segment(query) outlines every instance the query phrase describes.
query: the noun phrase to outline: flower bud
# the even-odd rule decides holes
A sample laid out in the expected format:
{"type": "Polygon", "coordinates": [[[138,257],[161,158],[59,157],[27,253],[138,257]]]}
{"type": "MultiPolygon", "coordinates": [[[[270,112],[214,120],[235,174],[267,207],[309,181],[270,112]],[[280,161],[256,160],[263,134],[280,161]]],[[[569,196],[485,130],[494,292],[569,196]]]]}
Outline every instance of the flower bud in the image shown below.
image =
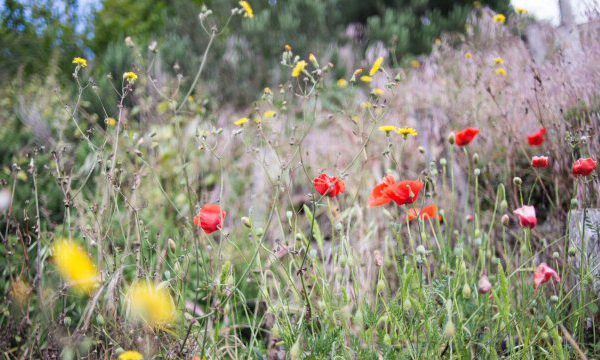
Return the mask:
{"type": "Polygon", "coordinates": [[[389,346],[392,343],[391,338],[389,335],[390,334],[385,334],[383,340],[384,343],[389,346]]]}
{"type": "Polygon", "coordinates": [[[451,132],[448,137],[448,142],[452,145],[454,145],[456,140],[456,136],[454,132],[451,132]]]}
{"type": "Polygon", "coordinates": [[[292,360],[296,360],[301,359],[302,351],[300,347],[300,337],[298,337],[298,338],[291,348],[289,353],[290,355],[290,359],[292,360]]]}
{"type": "Polygon", "coordinates": [[[241,221],[244,226],[248,228],[252,228],[252,224],[250,218],[245,216],[241,218],[241,221]]]}
{"type": "Polygon", "coordinates": [[[474,163],[477,164],[479,163],[479,157],[478,153],[475,153],[472,158],[474,163]]]}
{"type": "Polygon", "coordinates": [[[425,152],[425,148],[421,146],[420,147],[419,145],[418,150],[421,154],[424,154],[425,152]]]}
{"type": "Polygon", "coordinates": [[[568,254],[569,256],[574,257],[577,253],[577,249],[575,247],[571,247],[570,249],[569,247],[568,254]]]}
{"type": "Polygon", "coordinates": [[[379,279],[379,281],[377,283],[377,292],[380,293],[384,291],[385,289],[385,283],[383,279],[379,279]]]}
{"type": "Polygon", "coordinates": [[[559,259],[560,255],[559,253],[555,251],[554,253],[553,251],[552,258],[555,259],[559,259]]]}
{"type": "Polygon", "coordinates": [[[465,283],[463,286],[462,293],[463,298],[468,299],[470,299],[472,294],[472,291],[469,285],[470,284],[465,283]]]}
{"type": "Polygon", "coordinates": [[[519,177],[514,177],[513,180],[513,184],[517,186],[521,186],[522,184],[522,179],[519,177]]]}
{"type": "Polygon", "coordinates": [[[171,238],[169,238],[168,241],[168,246],[171,252],[174,253],[176,252],[176,245],[175,241],[171,238]]]}
{"type": "Polygon", "coordinates": [[[578,200],[576,198],[572,198],[570,204],[572,209],[576,209],[578,206],[578,200]]]}
{"type": "Polygon", "coordinates": [[[445,334],[446,338],[451,339],[455,336],[456,332],[456,328],[454,324],[450,318],[446,324],[444,328],[444,336],[445,334]]]}
{"type": "Polygon", "coordinates": [[[559,297],[555,295],[553,295],[550,297],[550,301],[553,303],[558,303],[559,299],[559,297]]]}
{"type": "Polygon", "coordinates": [[[442,166],[446,166],[447,164],[447,160],[445,158],[441,158],[439,161],[440,165],[442,166]]]}
{"type": "Polygon", "coordinates": [[[506,227],[509,226],[510,222],[510,217],[506,214],[505,214],[501,217],[501,221],[502,225],[506,227]]]}
{"type": "Polygon", "coordinates": [[[481,294],[485,294],[489,292],[491,290],[492,286],[486,274],[482,274],[480,277],[478,284],[478,292],[481,294]]]}
{"type": "Polygon", "coordinates": [[[508,204],[506,200],[502,200],[500,204],[500,207],[501,211],[505,211],[508,207],[508,204]]]}
{"type": "Polygon", "coordinates": [[[481,172],[482,171],[478,168],[474,169],[474,174],[476,177],[480,176],[481,172]]]}

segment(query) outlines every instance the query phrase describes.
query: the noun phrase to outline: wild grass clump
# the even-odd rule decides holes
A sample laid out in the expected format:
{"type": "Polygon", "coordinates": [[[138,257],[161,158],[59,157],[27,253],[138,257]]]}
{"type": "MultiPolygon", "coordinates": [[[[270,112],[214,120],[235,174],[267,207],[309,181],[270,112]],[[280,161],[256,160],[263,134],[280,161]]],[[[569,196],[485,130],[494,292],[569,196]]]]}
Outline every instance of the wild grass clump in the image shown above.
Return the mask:
{"type": "MultiPolygon", "coordinates": [[[[581,42],[581,56],[552,52],[543,64],[534,63],[519,33],[523,25],[522,15],[504,19],[484,11],[472,19],[466,38],[440,38],[430,56],[420,58],[406,68],[391,68],[384,55],[365,62],[346,77],[334,76],[335,64],[317,54],[296,54],[292,44],[283,46],[279,65],[287,76],[281,83],[259,90],[255,102],[242,113],[214,103],[202,82],[212,42],[222,40],[224,26],[206,9],[200,16],[200,26],[210,40],[196,73],[171,77],[161,72],[156,49],[143,50],[128,38],[133,56],[126,72],[107,76],[119,102],[107,105],[89,71],[96,60],[73,60],[74,100],[47,88],[52,79],[12,94],[9,126],[0,130],[3,139],[14,138],[3,162],[0,193],[2,286],[6,296],[0,312],[0,345],[7,358],[278,358],[593,358],[598,356],[598,263],[583,239],[598,239],[598,218],[590,208],[598,206],[598,93],[597,38],[581,42]],[[575,239],[567,225],[571,209],[584,213],[575,239]],[[182,88],[183,77],[189,77],[191,88],[182,88]],[[102,113],[87,112],[100,106],[102,113]]],[[[252,22],[251,5],[243,1],[230,14],[252,22]]]]}

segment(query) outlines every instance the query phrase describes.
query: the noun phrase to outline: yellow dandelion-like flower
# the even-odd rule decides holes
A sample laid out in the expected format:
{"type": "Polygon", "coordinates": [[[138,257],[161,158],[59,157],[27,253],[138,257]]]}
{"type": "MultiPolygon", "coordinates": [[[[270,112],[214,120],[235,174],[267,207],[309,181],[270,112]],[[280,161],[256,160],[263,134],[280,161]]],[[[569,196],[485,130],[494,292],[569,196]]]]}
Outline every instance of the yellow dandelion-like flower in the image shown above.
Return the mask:
{"type": "Polygon", "coordinates": [[[384,94],[384,90],[380,88],[375,88],[370,92],[374,95],[378,97],[383,95],[384,94]]]}
{"type": "Polygon", "coordinates": [[[153,327],[165,327],[173,323],[177,317],[176,308],[168,289],[157,284],[147,281],[138,281],[130,286],[126,295],[127,304],[131,315],[153,327]]]}
{"type": "Polygon", "coordinates": [[[524,8],[520,7],[516,7],[515,10],[516,13],[521,14],[527,14],[528,12],[528,10],[524,8]]]}
{"type": "Polygon", "coordinates": [[[389,135],[392,131],[396,131],[396,127],[392,125],[384,125],[379,127],[379,131],[384,132],[389,135]]]}
{"type": "Polygon", "coordinates": [[[254,12],[250,4],[246,1],[240,1],[239,4],[242,7],[244,11],[244,17],[251,18],[253,18],[254,14],[254,12]]]}
{"type": "Polygon", "coordinates": [[[303,60],[299,60],[301,61],[298,61],[292,71],[292,77],[299,77],[300,75],[304,70],[307,65],[307,62],[303,60]]]}
{"type": "Polygon", "coordinates": [[[406,137],[410,135],[411,136],[416,136],[418,135],[418,131],[417,133],[416,129],[408,127],[404,127],[402,128],[398,128],[396,131],[397,133],[406,137]]]}
{"type": "Polygon", "coordinates": [[[411,60],[410,64],[412,68],[417,69],[421,67],[421,63],[418,60],[414,59],[415,60],[411,60]]]}
{"type": "Polygon", "coordinates": [[[493,21],[496,23],[505,23],[506,20],[506,16],[503,14],[497,14],[493,17],[493,21]]]}
{"type": "Polygon", "coordinates": [[[319,67],[318,61],[317,60],[314,54],[312,53],[310,53],[309,56],[309,61],[314,65],[312,66],[319,67]]]}
{"type": "Polygon", "coordinates": [[[82,292],[89,294],[95,289],[99,282],[100,276],[96,266],[83,248],[74,241],[66,239],[60,239],[55,241],[52,247],[53,256],[53,260],[59,272],[69,285],[82,292]]]}
{"type": "Polygon", "coordinates": [[[364,82],[369,83],[372,81],[372,77],[367,75],[364,75],[360,77],[360,80],[364,82]]]}
{"type": "Polygon", "coordinates": [[[138,76],[135,72],[129,71],[131,72],[125,72],[122,77],[130,83],[136,82],[134,81],[137,80],[138,76]]]}
{"type": "Polygon", "coordinates": [[[247,117],[243,117],[239,119],[235,121],[234,120],[234,125],[242,127],[245,124],[249,122],[249,119],[247,117]]]}
{"type": "Polygon", "coordinates": [[[341,88],[346,88],[348,83],[345,79],[340,79],[338,80],[337,81],[337,86],[341,88]]]}
{"type": "Polygon", "coordinates": [[[506,77],[507,75],[507,70],[504,68],[500,67],[500,68],[495,69],[495,74],[501,76],[506,77]]]}
{"type": "Polygon", "coordinates": [[[361,75],[364,71],[364,69],[363,68],[359,68],[355,70],[353,74],[353,78],[354,77],[361,75]]]}
{"type": "Polygon", "coordinates": [[[370,77],[371,76],[374,76],[380,69],[384,59],[382,58],[384,57],[378,57],[372,66],[369,72],[370,77]]]}
{"type": "Polygon", "coordinates": [[[83,68],[87,67],[87,61],[85,58],[79,57],[75,57],[72,61],[72,63],[77,65],[83,68]]]}
{"type": "Polygon", "coordinates": [[[471,52],[467,52],[468,53],[465,53],[464,57],[466,57],[464,58],[468,60],[472,59],[473,56],[471,52]]]}
{"type": "Polygon", "coordinates": [[[111,127],[116,125],[117,124],[117,120],[116,119],[112,117],[109,117],[105,119],[105,123],[107,126],[111,126],[111,127]]]}
{"type": "Polygon", "coordinates": [[[360,103],[360,107],[363,109],[368,109],[372,108],[372,103],[368,101],[367,101],[360,103]]]}
{"type": "Polygon", "coordinates": [[[506,63],[505,62],[505,60],[501,57],[498,57],[494,58],[494,63],[498,65],[506,63]]]}
{"type": "Polygon", "coordinates": [[[127,351],[123,352],[119,355],[118,360],[143,360],[143,355],[140,353],[136,351],[127,351]]]}
{"type": "Polygon", "coordinates": [[[266,111],[263,113],[263,117],[267,119],[273,118],[277,116],[277,113],[275,111],[269,110],[270,111],[266,111]]]}

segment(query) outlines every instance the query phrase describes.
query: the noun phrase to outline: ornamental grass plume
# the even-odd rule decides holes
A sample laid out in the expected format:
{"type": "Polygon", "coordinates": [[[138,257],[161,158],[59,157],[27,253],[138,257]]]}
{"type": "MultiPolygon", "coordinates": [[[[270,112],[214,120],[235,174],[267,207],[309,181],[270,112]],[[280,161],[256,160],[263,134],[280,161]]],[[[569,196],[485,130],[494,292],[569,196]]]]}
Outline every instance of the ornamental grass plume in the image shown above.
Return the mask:
{"type": "Polygon", "coordinates": [[[96,266],[82,246],[72,240],[63,238],[55,241],[52,247],[52,259],[60,274],[71,287],[83,293],[89,294],[99,285],[100,275],[96,266]]]}

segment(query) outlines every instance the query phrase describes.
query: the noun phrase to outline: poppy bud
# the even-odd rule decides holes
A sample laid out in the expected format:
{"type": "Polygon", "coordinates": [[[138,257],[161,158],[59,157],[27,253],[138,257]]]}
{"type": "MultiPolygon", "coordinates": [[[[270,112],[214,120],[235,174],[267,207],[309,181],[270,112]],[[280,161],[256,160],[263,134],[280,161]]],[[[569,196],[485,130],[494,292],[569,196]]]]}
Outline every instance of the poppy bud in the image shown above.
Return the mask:
{"type": "Polygon", "coordinates": [[[303,235],[300,233],[296,233],[295,238],[296,241],[302,241],[303,239],[303,235]]]}
{"type": "Polygon", "coordinates": [[[389,346],[390,344],[391,346],[391,336],[390,338],[389,334],[385,334],[383,340],[384,343],[389,346]]]}
{"type": "Polygon", "coordinates": [[[448,339],[452,339],[455,336],[456,332],[456,328],[452,321],[453,320],[448,320],[448,321],[445,326],[444,330],[444,334],[448,339]]]}
{"type": "Polygon", "coordinates": [[[291,221],[291,219],[293,216],[293,212],[291,211],[287,211],[286,214],[286,219],[287,217],[288,221],[291,221]]]}
{"type": "Polygon", "coordinates": [[[403,302],[402,306],[404,311],[410,311],[412,308],[412,304],[409,297],[403,302]]]}
{"type": "Polygon", "coordinates": [[[71,325],[71,318],[69,316],[65,316],[63,320],[63,324],[68,327],[71,325]]]}
{"type": "Polygon", "coordinates": [[[377,283],[377,292],[380,293],[384,291],[385,289],[385,283],[382,278],[377,283]]]}
{"type": "Polygon", "coordinates": [[[465,283],[462,290],[462,294],[463,298],[468,299],[470,299],[472,294],[471,288],[470,288],[469,284],[465,283]]]}
{"type": "Polygon", "coordinates": [[[335,226],[335,230],[339,232],[343,231],[343,225],[341,223],[337,223],[335,226]]]}
{"type": "Polygon", "coordinates": [[[482,171],[478,168],[477,167],[474,171],[474,175],[477,176],[479,176],[481,172],[482,171]]]}
{"type": "Polygon", "coordinates": [[[576,209],[578,206],[578,200],[576,198],[572,198],[570,204],[572,209],[576,209]]]}
{"type": "Polygon", "coordinates": [[[455,144],[456,138],[456,136],[454,132],[451,132],[448,137],[448,141],[451,145],[455,144]]]}
{"type": "Polygon", "coordinates": [[[489,292],[491,290],[492,286],[486,274],[482,274],[480,277],[478,284],[478,290],[480,294],[485,294],[489,292]]]}
{"type": "Polygon", "coordinates": [[[176,252],[176,245],[175,241],[171,238],[169,238],[168,241],[168,245],[171,252],[174,253],[176,252]]]}
{"type": "Polygon", "coordinates": [[[552,256],[554,260],[555,259],[559,259],[560,256],[558,252],[553,252],[552,256]]]}
{"type": "Polygon", "coordinates": [[[445,166],[447,165],[447,160],[445,158],[441,158],[439,161],[440,165],[445,166]]]}
{"type": "Polygon", "coordinates": [[[504,211],[507,209],[508,205],[507,201],[506,200],[502,200],[500,204],[500,208],[503,212],[504,211]]]}
{"type": "Polygon", "coordinates": [[[522,184],[522,179],[519,177],[514,177],[513,180],[513,184],[517,186],[521,186],[522,184]]]}
{"type": "Polygon", "coordinates": [[[256,236],[261,237],[264,235],[264,229],[261,227],[260,227],[256,229],[256,236]]]}
{"type": "Polygon", "coordinates": [[[300,338],[299,336],[296,342],[295,342],[290,350],[290,359],[295,360],[297,360],[301,358],[302,350],[301,352],[300,345],[300,338]]]}
{"type": "Polygon", "coordinates": [[[510,217],[506,214],[504,214],[501,218],[502,225],[506,227],[509,226],[510,222],[510,217]]]}
{"type": "Polygon", "coordinates": [[[252,228],[252,224],[250,219],[249,218],[244,216],[244,217],[241,218],[241,220],[242,224],[248,228],[252,228]]]}
{"type": "Polygon", "coordinates": [[[479,157],[478,153],[475,153],[473,156],[473,162],[476,164],[480,163],[479,162],[479,157]]]}
{"type": "Polygon", "coordinates": [[[418,150],[421,154],[424,154],[425,152],[425,148],[421,146],[420,147],[419,145],[418,150]]]}
{"type": "Polygon", "coordinates": [[[553,303],[557,303],[559,301],[559,297],[555,295],[553,295],[550,297],[550,301],[553,303]]]}

